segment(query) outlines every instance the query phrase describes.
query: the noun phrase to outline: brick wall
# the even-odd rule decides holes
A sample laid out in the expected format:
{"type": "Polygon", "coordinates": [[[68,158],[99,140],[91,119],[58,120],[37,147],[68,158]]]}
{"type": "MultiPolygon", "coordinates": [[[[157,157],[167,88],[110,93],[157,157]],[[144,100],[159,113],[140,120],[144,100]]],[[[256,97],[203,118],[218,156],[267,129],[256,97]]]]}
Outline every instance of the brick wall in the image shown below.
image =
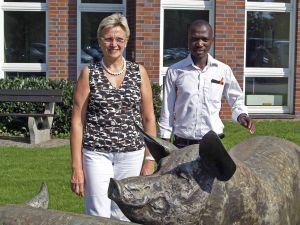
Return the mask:
{"type": "Polygon", "coordinates": [[[159,67],[160,33],[160,0],[136,0],[136,9],[135,20],[136,24],[135,44],[135,61],[144,65],[148,72],[149,76],[153,82],[158,82],[160,68],[159,67]]]}
{"type": "MultiPolygon", "coordinates": [[[[216,7],[215,16],[215,57],[219,60],[227,64],[232,68],[233,72],[241,87],[243,87],[243,74],[244,52],[244,43],[245,11],[245,1],[241,0],[233,0],[229,1],[223,0],[216,0],[215,3],[216,7]]],[[[221,113],[221,117],[224,119],[231,119],[231,110],[228,104],[224,102],[221,113]]]]}
{"type": "Polygon", "coordinates": [[[48,79],[76,79],[77,74],[76,59],[76,45],[77,39],[76,26],[76,4],[77,4],[76,0],[48,0],[48,18],[49,22],[48,33],[48,79]]]}

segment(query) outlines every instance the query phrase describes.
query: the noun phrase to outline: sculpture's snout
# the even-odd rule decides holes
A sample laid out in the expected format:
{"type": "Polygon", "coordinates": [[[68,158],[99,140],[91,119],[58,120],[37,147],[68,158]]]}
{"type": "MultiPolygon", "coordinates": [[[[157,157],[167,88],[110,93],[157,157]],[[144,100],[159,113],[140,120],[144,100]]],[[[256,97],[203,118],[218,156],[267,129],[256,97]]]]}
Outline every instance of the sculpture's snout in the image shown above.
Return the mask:
{"type": "Polygon", "coordinates": [[[130,182],[124,184],[124,180],[122,181],[118,181],[112,178],[111,177],[108,192],[108,197],[112,200],[116,202],[121,205],[130,205],[136,207],[143,207],[148,201],[148,199],[145,193],[143,192],[141,187],[134,180],[130,180],[130,182]]]}
{"type": "Polygon", "coordinates": [[[121,188],[117,181],[112,178],[110,180],[108,191],[108,197],[113,200],[116,201],[120,200],[121,196],[121,188]]]}

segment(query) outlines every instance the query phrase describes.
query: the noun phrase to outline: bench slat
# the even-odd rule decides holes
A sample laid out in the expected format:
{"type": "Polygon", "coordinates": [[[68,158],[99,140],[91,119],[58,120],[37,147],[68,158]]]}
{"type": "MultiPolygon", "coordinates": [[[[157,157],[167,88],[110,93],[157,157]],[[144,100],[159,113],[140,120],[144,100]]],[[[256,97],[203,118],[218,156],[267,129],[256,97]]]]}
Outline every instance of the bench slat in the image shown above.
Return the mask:
{"type": "Polygon", "coordinates": [[[29,116],[34,117],[39,116],[44,117],[55,116],[54,114],[50,114],[34,113],[0,113],[0,115],[1,117],[6,116],[12,116],[16,117],[14,116],[23,117],[31,117],[29,116]]]}
{"type": "Polygon", "coordinates": [[[61,102],[63,101],[62,96],[63,98],[63,90],[17,90],[5,89],[1,89],[0,92],[0,102],[61,102]]]}
{"type": "Polygon", "coordinates": [[[9,95],[1,96],[0,94],[0,102],[62,102],[62,97],[60,96],[28,96],[30,95],[24,96],[16,96],[18,95],[8,96],[9,95]]]}
{"type": "Polygon", "coordinates": [[[21,90],[15,89],[17,90],[7,89],[0,89],[0,95],[7,95],[12,96],[25,95],[32,96],[37,95],[37,96],[41,95],[46,96],[48,95],[53,96],[62,96],[63,94],[63,90],[56,90],[52,89],[46,90],[47,89],[35,90],[21,90]]]}

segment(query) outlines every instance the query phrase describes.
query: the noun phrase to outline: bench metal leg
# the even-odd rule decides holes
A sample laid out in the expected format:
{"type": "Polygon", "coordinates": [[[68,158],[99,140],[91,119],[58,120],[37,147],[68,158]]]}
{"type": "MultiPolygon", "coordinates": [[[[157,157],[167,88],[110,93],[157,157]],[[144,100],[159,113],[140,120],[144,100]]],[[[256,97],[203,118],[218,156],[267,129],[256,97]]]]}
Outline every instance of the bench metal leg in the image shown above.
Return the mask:
{"type": "MultiPolygon", "coordinates": [[[[53,121],[53,117],[29,117],[28,120],[28,126],[30,134],[30,143],[33,144],[37,144],[51,140],[51,135],[50,131],[52,126],[53,121]]],[[[49,104],[46,108],[44,113],[53,114],[54,112],[55,103],[49,103],[49,104]]]]}

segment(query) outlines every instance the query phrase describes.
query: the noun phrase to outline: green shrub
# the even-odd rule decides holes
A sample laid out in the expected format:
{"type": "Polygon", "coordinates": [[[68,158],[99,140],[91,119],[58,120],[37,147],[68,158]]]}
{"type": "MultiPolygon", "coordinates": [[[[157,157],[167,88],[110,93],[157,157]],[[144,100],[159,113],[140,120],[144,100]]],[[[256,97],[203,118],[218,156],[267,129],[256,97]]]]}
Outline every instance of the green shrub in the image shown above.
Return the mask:
{"type": "MultiPolygon", "coordinates": [[[[64,91],[63,99],[63,103],[57,103],[55,108],[55,112],[56,116],[54,117],[53,126],[51,131],[53,135],[68,135],[70,128],[70,120],[72,108],[72,102],[74,86],[74,81],[68,80],[50,80],[43,78],[37,78],[32,77],[28,78],[0,79],[0,89],[60,89],[64,91]]],[[[0,121],[0,133],[4,133],[13,135],[17,135],[28,136],[29,134],[27,123],[27,118],[17,117],[8,117],[0,121]]],[[[31,103],[9,102],[0,102],[0,112],[21,113],[41,113],[44,111],[44,107],[43,103],[31,103]]]]}
{"type": "Polygon", "coordinates": [[[154,109],[156,120],[158,121],[160,116],[161,104],[162,104],[161,97],[161,86],[158,85],[160,84],[154,83],[152,84],[153,98],[154,109]]]}

